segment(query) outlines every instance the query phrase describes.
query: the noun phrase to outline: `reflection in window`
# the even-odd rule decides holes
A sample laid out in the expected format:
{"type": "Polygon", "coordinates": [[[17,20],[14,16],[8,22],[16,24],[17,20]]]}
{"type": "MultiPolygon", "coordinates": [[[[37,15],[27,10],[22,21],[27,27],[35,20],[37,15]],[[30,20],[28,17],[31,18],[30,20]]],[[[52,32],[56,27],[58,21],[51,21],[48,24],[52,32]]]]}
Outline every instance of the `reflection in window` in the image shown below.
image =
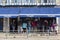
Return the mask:
{"type": "Polygon", "coordinates": [[[44,0],[44,3],[47,3],[47,0],[44,0]]]}
{"type": "Polygon", "coordinates": [[[30,3],[35,3],[37,1],[35,0],[30,0],[30,3]]]}
{"type": "Polygon", "coordinates": [[[17,0],[18,3],[21,3],[23,1],[21,0],[17,0]]]}
{"type": "Polygon", "coordinates": [[[29,0],[26,0],[27,3],[29,3],[29,0]]]}
{"type": "Polygon", "coordinates": [[[30,1],[28,0],[22,0],[22,3],[28,3],[30,1]]]}
{"type": "Polygon", "coordinates": [[[56,0],[50,0],[53,2],[51,3],[56,3],[56,0]]]}
{"type": "Polygon", "coordinates": [[[55,3],[56,0],[44,0],[44,3],[55,3]]]}
{"type": "Polygon", "coordinates": [[[18,0],[12,0],[12,3],[17,3],[18,0]]]}
{"type": "Polygon", "coordinates": [[[50,0],[50,3],[53,3],[53,0],[50,0]]]}
{"type": "Polygon", "coordinates": [[[1,0],[2,3],[7,3],[7,0],[1,0]]]}
{"type": "Polygon", "coordinates": [[[51,4],[51,0],[47,0],[49,4],[50,2],[51,4]]]}
{"type": "Polygon", "coordinates": [[[1,0],[0,1],[0,3],[2,3],[1,0]]]}
{"type": "Polygon", "coordinates": [[[41,3],[42,0],[37,0],[38,3],[41,3]]]}
{"type": "Polygon", "coordinates": [[[25,3],[25,0],[22,0],[22,3],[25,3]]]}

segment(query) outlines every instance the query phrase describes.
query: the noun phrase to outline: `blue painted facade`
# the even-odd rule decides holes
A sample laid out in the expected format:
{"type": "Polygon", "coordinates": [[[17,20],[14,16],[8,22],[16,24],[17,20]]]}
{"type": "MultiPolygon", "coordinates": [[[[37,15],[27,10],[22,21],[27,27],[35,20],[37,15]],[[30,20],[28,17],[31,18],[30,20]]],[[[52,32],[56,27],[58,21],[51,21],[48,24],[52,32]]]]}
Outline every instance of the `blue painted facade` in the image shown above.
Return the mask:
{"type": "Polygon", "coordinates": [[[60,8],[22,8],[21,13],[22,14],[60,14],[60,8]]]}
{"type": "Polygon", "coordinates": [[[14,7],[9,7],[11,8],[0,8],[0,14],[60,14],[60,8],[38,8],[34,7],[28,8],[29,7],[25,8],[27,7],[23,8],[16,7],[18,8],[14,7]]]}
{"type": "Polygon", "coordinates": [[[18,14],[20,9],[21,8],[16,8],[10,7],[12,8],[0,8],[0,14],[18,14]]]}

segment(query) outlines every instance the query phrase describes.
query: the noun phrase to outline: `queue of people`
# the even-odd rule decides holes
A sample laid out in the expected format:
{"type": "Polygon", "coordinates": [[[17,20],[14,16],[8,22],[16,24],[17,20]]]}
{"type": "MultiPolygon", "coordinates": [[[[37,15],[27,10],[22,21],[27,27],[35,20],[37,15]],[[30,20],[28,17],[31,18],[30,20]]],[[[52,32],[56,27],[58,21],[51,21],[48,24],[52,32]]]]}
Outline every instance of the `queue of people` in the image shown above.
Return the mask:
{"type": "MultiPolygon", "coordinates": [[[[58,31],[57,33],[58,29],[57,24],[54,22],[49,23],[51,22],[47,20],[42,21],[38,20],[33,20],[35,21],[23,21],[25,22],[18,21],[18,26],[17,30],[18,28],[18,33],[24,33],[28,32],[28,33],[32,32],[36,33],[34,32],[48,32],[50,35],[50,32],[55,32],[57,35],[58,31]]],[[[14,33],[15,27],[13,25],[15,24],[12,24],[13,31],[14,33]]]]}

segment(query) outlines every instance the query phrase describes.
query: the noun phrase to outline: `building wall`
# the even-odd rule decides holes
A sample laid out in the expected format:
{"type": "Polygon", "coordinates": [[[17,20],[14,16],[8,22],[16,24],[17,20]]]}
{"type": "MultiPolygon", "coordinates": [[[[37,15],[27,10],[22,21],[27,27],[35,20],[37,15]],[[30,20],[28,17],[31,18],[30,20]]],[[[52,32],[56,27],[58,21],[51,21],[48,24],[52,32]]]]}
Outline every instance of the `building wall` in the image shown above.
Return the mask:
{"type": "Polygon", "coordinates": [[[3,21],[3,32],[9,32],[10,31],[9,22],[9,16],[8,18],[4,18],[3,21]]]}

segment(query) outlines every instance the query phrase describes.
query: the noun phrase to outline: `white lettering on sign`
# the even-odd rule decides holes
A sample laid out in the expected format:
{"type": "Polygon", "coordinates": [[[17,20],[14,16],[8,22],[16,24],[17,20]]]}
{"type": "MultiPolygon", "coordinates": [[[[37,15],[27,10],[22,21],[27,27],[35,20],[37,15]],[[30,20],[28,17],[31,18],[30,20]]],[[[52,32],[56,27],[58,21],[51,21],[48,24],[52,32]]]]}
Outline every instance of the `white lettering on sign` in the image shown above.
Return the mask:
{"type": "Polygon", "coordinates": [[[25,15],[28,17],[33,17],[35,15],[25,15]]]}
{"type": "Polygon", "coordinates": [[[48,15],[48,17],[55,17],[55,15],[48,15]]]}

